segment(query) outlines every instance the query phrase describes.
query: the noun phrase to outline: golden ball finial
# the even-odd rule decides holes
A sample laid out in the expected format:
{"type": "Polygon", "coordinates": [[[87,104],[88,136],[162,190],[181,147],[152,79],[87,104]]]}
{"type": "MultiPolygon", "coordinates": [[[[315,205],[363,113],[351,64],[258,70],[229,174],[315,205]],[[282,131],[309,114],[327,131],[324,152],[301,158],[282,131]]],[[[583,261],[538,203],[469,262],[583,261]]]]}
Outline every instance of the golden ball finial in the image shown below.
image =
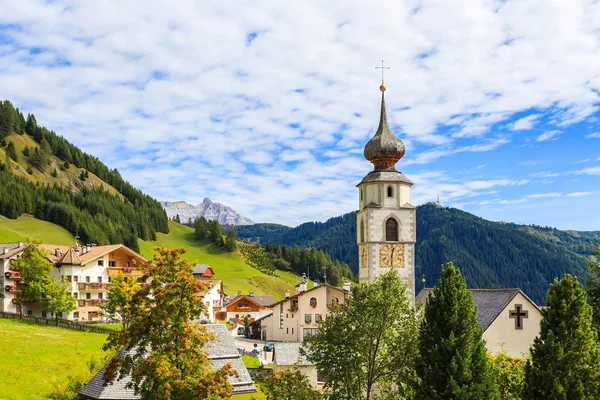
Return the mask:
{"type": "Polygon", "coordinates": [[[381,84],[380,87],[380,91],[384,92],[386,90],[386,86],[383,84],[381,84]]]}

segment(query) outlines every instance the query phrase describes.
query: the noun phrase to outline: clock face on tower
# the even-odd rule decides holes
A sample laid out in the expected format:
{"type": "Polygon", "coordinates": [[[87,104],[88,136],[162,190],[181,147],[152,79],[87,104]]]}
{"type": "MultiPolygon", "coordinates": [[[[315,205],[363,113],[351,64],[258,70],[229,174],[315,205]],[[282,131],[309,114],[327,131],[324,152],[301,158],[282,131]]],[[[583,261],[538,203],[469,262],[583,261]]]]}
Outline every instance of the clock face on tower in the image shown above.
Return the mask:
{"type": "Polygon", "coordinates": [[[404,244],[398,243],[385,243],[380,245],[380,268],[404,268],[404,244]]]}

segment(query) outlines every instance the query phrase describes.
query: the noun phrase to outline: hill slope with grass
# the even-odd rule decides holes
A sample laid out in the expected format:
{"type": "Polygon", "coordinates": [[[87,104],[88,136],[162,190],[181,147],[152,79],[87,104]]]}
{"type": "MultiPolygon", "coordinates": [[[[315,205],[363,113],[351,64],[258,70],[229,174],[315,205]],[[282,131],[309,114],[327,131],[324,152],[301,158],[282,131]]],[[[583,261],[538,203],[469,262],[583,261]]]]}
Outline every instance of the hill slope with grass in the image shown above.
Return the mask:
{"type": "Polygon", "coordinates": [[[110,169],[97,158],[84,152],[55,132],[40,126],[32,114],[25,116],[8,101],[0,101],[0,189],[0,215],[13,219],[25,214],[31,214],[37,218],[55,223],[63,227],[73,235],[80,236],[82,243],[112,244],[123,243],[134,249],[138,249],[137,239],[152,240],[156,238],[156,232],[168,232],[167,217],[159,202],[135,188],[123,179],[117,169],[110,169]]]}
{"type": "MultiPolygon", "coordinates": [[[[139,240],[140,253],[150,260],[154,253],[154,248],[162,246],[169,248],[185,248],[187,251],[184,257],[193,263],[210,265],[215,272],[215,279],[223,280],[225,292],[230,295],[235,295],[240,291],[246,294],[253,290],[255,294],[267,294],[275,296],[278,300],[284,298],[286,290],[294,291],[294,285],[300,282],[300,277],[292,272],[280,271],[275,272],[277,276],[268,275],[253,268],[247,264],[243,255],[238,252],[231,253],[225,252],[216,245],[207,240],[198,242],[192,228],[170,221],[169,226],[169,234],[158,233],[156,240],[150,241],[139,240]]],[[[70,233],[58,225],[29,216],[24,216],[17,219],[11,219],[0,217],[0,243],[33,240],[49,244],[66,245],[73,245],[76,241],[70,233]]]]}
{"type": "Polygon", "coordinates": [[[30,216],[22,216],[17,219],[9,219],[4,217],[0,217],[0,243],[24,241],[36,241],[60,245],[74,245],[75,241],[74,237],[65,229],[57,225],[50,222],[40,220],[30,216]]]}
{"type": "Polygon", "coordinates": [[[198,242],[192,228],[169,220],[169,234],[158,233],[155,241],[149,241],[139,240],[140,251],[146,258],[151,258],[154,253],[153,249],[163,245],[169,248],[185,248],[188,252],[183,256],[193,263],[206,264],[210,265],[215,273],[215,279],[223,280],[225,292],[229,295],[236,295],[238,291],[246,294],[253,290],[255,294],[267,294],[275,296],[278,300],[283,299],[286,290],[294,291],[293,286],[300,282],[300,277],[290,272],[276,271],[277,276],[267,275],[247,265],[243,255],[236,251],[232,253],[225,252],[216,245],[208,240],[198,242]]]}

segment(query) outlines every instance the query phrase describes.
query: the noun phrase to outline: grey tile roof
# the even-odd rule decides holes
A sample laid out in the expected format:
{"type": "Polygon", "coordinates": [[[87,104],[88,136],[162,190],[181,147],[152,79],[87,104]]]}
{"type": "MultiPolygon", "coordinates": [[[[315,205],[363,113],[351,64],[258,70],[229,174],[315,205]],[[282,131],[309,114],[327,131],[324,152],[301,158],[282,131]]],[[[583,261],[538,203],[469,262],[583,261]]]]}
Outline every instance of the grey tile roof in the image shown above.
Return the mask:
{"type": "MultiPolygon", "coordinates": [[[[233,394],[250,393],[257,392],[251,378],[237,350],[234,342],[225,325],[219,324],[209,325],[204,325],[211,332],[215,334],[216,340],[211,342],[207,349],[208,354],[215,369],[221,368],[229,362],[238,373],[239,377],[230,377],[229,381],[234,387],[233,394]]],[[[126,384],[130,382],[130,378],[126,377],[119,381],[115,381],[112,385],[104,386],[103,381],[104,372],[108,365],[105,365],[100,372],[93,377],[84,387],[79,393],[80,398],[85,399],[112,400],[137,400],[141,397],[136,395],[133,389],[126,388],[126,384]]]]}
{"type": "Polygon", "coordinates": [[[212,271],[212,269],[209,265],[205,264],[201,264],[193,267],[193,274],[204,274],[208,268],[211,268],[212,271]]]}
{"type": "MultiPolygon", "coordinates": [[[[470,289],[469,291],[472,293],[473,301],[477,309],[477,314],[478,324],[484,332],[492,323],[512,299],[520,292],[527,298],[529,298],[517,288],[511,288],[509,289],[470,289]]],[[[418,294],[415,299],[416,303],[427,300],[429,295],[434,290],[430,288],[423,288],[418,294]]],[[[532,302],[534,306],[536,305],[532,302]]]]}
{"type": "Polygon", "coordinates": [[[365,176],[359,184],[360,185],[365,183],[376,182],[403,182],[412,185],[413,183],[410,179],[400,172],[396,171],[372,171],[365,176]]]}
{"type": "Polygon", "coordinates": [[[21,246],[19,246],[19,242],[13,242],[9,243],[0,243],[0,259],[4,259],[9,258],[25,250],[25,249],[28,245],[28,243],[24,242],[20,242],[21,246]],[[7,253],[5,255],[4,252],[4,248],[8,249],[7,253]]]}
{"type": "Polygon", "coordinates": [[[274,343],[274,351],[273,355],[274,363],[279,366],[287,366],[296,365],[303,366],[314,365],[314,363],[308,361],[305,357],[300,354],[300,349],[303,344],[299,342],[282,342],[280,343],[274,343]]]}

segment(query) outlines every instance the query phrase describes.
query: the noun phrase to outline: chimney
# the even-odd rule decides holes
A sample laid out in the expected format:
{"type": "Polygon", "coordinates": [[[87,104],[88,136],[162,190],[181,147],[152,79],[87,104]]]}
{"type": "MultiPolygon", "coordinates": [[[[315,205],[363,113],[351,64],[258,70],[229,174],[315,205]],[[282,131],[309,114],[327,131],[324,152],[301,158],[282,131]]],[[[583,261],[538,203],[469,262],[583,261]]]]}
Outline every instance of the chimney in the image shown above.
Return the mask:
{"type": "Polygon", "coordinates": [[[3,254],[7,254],[9,252],[9,248],[8,247],[4,247],[3,250],[3,254]]]}
{"type": "Polygon", "coordinates": [[[252,291],[249,292],[249,297],[254,297],[254,292],[252,291]]]}
{"type": "Polygon", "coordinates": [[[74,250],[74,251],[78,256],[80,252],[80,248],[79,247],[75,247],[74,250]]]}
{"type": "Polygon", "coordinates": [[[60,256],[60,252],[59,248],[56,248],[54,254],[57,258],[58,257],[60,256]]]}
{"type": "Polygon", "coordinates": [[[288,288],[285,293],[285,297],[286,299],[290,297],[290,292],[288,288]]]}
{"type": "Polygon", "coordinates": [[[351,283],[347,281],[344,281],[343,284],[343,288],[344,292],[348,293],[349,291],[350,293],[351,287],[351,283]]]}
{"type": "Polygon", "coordinates": [[[23,246],[24,243],[20,241],[19,240],[18,245],[19,248],[23,246]]]}

